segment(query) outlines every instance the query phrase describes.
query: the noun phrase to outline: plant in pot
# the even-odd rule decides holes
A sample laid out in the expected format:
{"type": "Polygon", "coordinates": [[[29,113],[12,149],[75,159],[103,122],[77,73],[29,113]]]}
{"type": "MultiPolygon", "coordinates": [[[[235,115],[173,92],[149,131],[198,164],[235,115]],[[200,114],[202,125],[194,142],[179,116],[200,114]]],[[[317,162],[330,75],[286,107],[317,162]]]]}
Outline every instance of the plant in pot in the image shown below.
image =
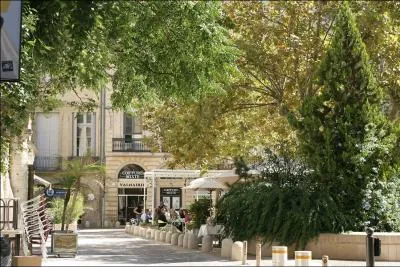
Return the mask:
{"type": "MultiPolygon", "coordinates": [[[[79,217],[83,214],[84,205],[83,204],[83,197],[81,196],[81,192],[85,187],[81,181],[83,176],[96,171],[96,175],[104,176],[104,167],[96,162],[94,162],[90,156],[85,156],[85,157],[73,159],[66,162],[66,167],[62,174],[61,182],[58,184],[67,190],[66,191],[65,197],[62,202],[61,222],[61,231],[54,231],[52,237],[52,252],[59,254],[76,254],[77,248],[77,233],[73,231],[69,231],[69,227],[70,223],[77,221],[79,217]]],[[[54,204],[60,206],[61,203],[56,201],[54,204]]],[[[60,209],[53,209],[58,211],[58,217],[60,209]]]]}

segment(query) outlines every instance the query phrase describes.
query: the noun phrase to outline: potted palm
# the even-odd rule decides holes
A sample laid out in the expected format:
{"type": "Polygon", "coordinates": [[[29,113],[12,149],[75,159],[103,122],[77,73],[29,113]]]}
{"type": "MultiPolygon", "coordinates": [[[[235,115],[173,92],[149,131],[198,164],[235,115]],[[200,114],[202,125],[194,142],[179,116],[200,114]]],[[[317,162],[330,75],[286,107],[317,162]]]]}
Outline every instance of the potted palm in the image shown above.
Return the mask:
{"type": "Polygon", "coordinates": [[[77,249],[77,235],[76,231],[69,230],[70,223],[78,220],[79,216],[81,216],[83,212],[83,199],[80,192],[83,190],[82,177],[87,174],[94,171],[100,172],[100,176],[104,174],[104,167],[96,162],[93,162],[91,157],[87,156],[85,157],[73,159],[67,162],[65,170],[62,174],[62,177],[60,185],[66,189],[66,193],[63,202],[61,216],[61,231],[53,231],[52,238],[52,252],[59,255],[62,254],[71,254],[76,255],[77,249]]]}

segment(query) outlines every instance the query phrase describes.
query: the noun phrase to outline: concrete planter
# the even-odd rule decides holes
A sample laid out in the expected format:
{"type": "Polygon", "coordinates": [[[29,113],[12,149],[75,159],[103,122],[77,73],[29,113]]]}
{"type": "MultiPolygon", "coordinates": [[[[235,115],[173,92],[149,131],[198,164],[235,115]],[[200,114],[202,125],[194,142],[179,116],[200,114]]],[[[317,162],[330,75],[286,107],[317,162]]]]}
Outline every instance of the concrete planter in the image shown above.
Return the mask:
{"type": "Polygon", "coordinates": [[[13,256],[12,259],[12,266],[32,266],[30,267],[42,266],[42,257],[40,256],[13,256]]]}
{"type": "Polygon", "coordinates": [[[51,246],[51,252],[60,256],[63,255],[71,255],[75,256],[77,252],[77,248],[78,244],[77,245],[78,236],[76,232],[71,231],[65,232],[67,231],[55,231],[52,233],[51,246]]]}

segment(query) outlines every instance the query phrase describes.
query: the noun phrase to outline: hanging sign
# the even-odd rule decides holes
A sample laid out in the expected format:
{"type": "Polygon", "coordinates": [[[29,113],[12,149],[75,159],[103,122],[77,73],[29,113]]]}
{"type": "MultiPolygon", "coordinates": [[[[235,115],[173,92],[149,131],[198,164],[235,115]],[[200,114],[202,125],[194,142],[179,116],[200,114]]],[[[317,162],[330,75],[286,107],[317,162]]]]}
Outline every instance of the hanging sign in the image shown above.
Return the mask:
{"type": "Polygon", "coordinates": [[[21,35],[22,5],[21,0],[0,0],[0,32],[1,36],[0,43],[0,81],[19,81],[20,77],[20,59],[21,39],[21,35]]]}

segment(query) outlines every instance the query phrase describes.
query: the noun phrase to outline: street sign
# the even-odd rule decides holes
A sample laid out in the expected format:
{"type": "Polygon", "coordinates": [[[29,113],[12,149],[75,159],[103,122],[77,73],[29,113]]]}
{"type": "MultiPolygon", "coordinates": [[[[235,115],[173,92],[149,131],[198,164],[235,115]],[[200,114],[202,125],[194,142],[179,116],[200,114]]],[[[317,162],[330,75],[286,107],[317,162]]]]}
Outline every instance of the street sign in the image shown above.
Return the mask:
{"type": "Polygon", "coordinates": [[[55,189],[49,188],[45,191],[45,195],[48,197],[60,197],[64,198],[67,192],[67,189],[55,189]]]}
{"type": "Polygon", "coordinates": [[[0,81],[19,81],[20,77],[20,60],[21,38],[22,5],[21,0],[0,0],[0,32],[1,36],[0,49],[0,81]]]}

